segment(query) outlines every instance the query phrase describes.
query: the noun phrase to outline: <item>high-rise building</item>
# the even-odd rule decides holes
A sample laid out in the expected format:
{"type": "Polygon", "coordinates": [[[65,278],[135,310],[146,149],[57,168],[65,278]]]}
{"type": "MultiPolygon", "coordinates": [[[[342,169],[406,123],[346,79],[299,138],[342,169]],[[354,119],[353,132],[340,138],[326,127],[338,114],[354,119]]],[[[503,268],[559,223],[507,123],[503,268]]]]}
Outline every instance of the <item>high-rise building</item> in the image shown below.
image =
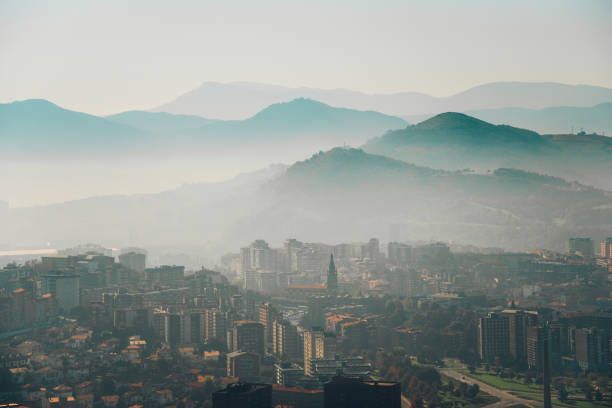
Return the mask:
{"type": "Polygon", "coordinates": [[[236,352],[227,353],[226,359],[227,365],[227,376],[232,377],[237,377],[241,381],[253,381],[259,379],[260,365],[260,356],[254,353],[237,351],[236,352]]]}
{"type": "Polygon", "coordinates": [[[401,408],[401,388],[400,383],[396,382],[376,381],[365,381],[359,378],[347,377],[336,377],[324,385],[324,408],[365,408],[374,407],[397,408],[401,408]]]}
{"type": "Polygon", "coordinates": [[[334,358],[336,351],[336,336],[330,333],[324,332],[322,328],[314,327],[310,330],[304,331],[304,371],[305,375],[313,375],[313,360],[319,359],[334,358]]]}
{"type": "Polygon", "coordinates": [[[527,364],[530,369],[535,369],[541,373],[544,369],[544,360],[547,356],[549,366],[553,370],[559,369],[560,365],[560,331],[558,327],[538,326],[527,327],[527,364]]]}
{"type": "Polygon", "coordinates": [[[575,237],[569,239],[569,254],[576,254],[582,256],[586,260],[591,260],[594,255],[594,245],[592,239],[590,238],[575,237]]]}
{"type": "Polygon", "coordinates": [[[501,314],[493,313],[489,313],[489,315],[479,319],[478,330],[478,349],[480,358],[486,361],[490,361],[497,357],[503,357],[509,354],[509,322],[508,317],[501,314]]]}
{"type": "Polygon", "coordinates": [[[181,282],[184,278],[184,274],[185,266],[171,266],[165,265],[157,267],[144,269],[145,279],[155,284],[175,284],[181,282]]]}
{"type": "Polygon", "coordinates": [[[233,351],[240,351],[249,352],[257,354],[262,358],[264,355],[264,329],[262,324],[254,321],[247,321],[243,320],[234,322],[233,333],[232,332],[233,351]]]}
{"type": "Polygon", "coordinates": [[[509,352],[515,360],[522,364],[526,363],[527,355],[527,327],[537,325],[537,312],[528,311],[516,309],[508,309],[501,312],[508,318],[509,324],[509,352]]]}
{"type": "Polygon", "coordinates": [[[595,371],[604,370],[608,364],[608,353],[609,345],[606,332],[605,330],[593,328],[584,328],[575,330],[576,360],[581,369],[589,371],[595,371]]]}
{"type": "Polygon", "coordinates": [[[338,280],[337,273],[334,261],[333,254],[330,254],[330,261],[328,270],[327,281],[327,289],[329,294],[333,296],[337,295],[338,285],[338,280]]]}
{"type": "Polygon", "coordinates": [[[406,244],[395,242],[390,242],[387,247],[388,262],[397,266],[402,266],[407,264],[411,261],[412,251],[412,247],[406,244]]]}
{"type": "Polygon", "coordinates": [[[167,344],[171,347],[176,347],[183,342],[183,328],[182,315],[177,313],[169,313],[164,315],[164,339],[167,344]]]}
{"type": "Polygon", "coordinates": [[[225,343],[226,339],[227,321],[225,314],[219,310],[215,309],[207,309],[205,313],[205,321],[206,331],[205,337],[208,342],[215,341],[219,341],[225,343]]]}
{"type": "Polygon", "coordinates": [[[297,359],[299,355],[298,338],[297,327],[293,325],[287,320],[276,320],[273,326],[273,354],[280,360],[291,361],[297,359]]]}
{"type": "Polygon", "coordinates": [[[600,243],[600,256],[603,258],[612,258],[612,237],[609,237],[600,243]]]}
{"type": "Polygon", "coordinates": [[[65,313],[70,312],[75,307],[79,305],[79,276],[70,274],[50,274],[41,276],[42,280],[42,290],[43,294],[51,293],[57,300],[57,305],[60,310],[65,313]]]}
{"type": "Polygon", "coordinates": [[[391,285],[391,294],[398,296],[414,296],[418,293],[419,281],[419,276],[416,270],[412,269],[405,270],[407,269],[396,267],[392,267],[389,273],[389,278],[391,285]]]}
{"type": "Polygon", "coordinates": [[[213,408],[270,408],[272,405],[272,386],[268,384],[239,383],[228,385],[225,389],[214,392],[212,396],[213,408]]]}
{"type": "Polygon", "coordinates": [[[274,364],[274,383],[286,386],[291,387],[295,386],[303,375],[304,375],[302,367],[294,363],[284,362],[274,364]]]}
{"type": "Polygon", "coordinates": [[[274,308],[272,304],[267,302],[260,305],[258,317],[259,317],[259,323],[263,324],[264,332],[264,341],[266,345],[272,343],[272,339],[273,325],[275,321],[281,318],[281,314],[274,308]]]}
{"type": "Polygon", "coordinates": [[[131,251],[119,255],[119,263],[127,268],[128,268],[139,273],[144,273],[146,266],[146,254],[143,252],[139,252],[131,251]]]}

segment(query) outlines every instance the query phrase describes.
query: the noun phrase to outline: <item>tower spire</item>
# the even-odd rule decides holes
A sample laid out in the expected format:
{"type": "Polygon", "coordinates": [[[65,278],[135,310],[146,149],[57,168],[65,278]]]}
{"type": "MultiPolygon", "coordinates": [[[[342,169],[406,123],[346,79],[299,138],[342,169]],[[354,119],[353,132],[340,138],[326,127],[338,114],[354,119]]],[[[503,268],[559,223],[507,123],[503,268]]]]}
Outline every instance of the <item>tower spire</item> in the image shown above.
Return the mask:
{"type": "Polygon", "coordinates": [[[331,254],[330,259],[327,278],[327,289],[329,294],[335,296],[337,293],[338,280],[337,279],[337,273],[334,261],[333,254],[331,254]]]}

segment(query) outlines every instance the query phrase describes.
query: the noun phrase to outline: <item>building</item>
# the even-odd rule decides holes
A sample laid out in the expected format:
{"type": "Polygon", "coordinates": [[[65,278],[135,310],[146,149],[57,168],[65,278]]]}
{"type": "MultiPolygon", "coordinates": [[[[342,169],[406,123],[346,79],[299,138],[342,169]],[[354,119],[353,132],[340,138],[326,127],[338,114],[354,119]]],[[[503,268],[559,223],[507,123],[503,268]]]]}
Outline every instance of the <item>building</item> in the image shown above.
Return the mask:
{"type": "Polygon", "coordinates": [[[594,244],[591,238],[574,238],[569,238],[569,253],[578,255],[582,256],[586,260],[591,260],[594,255],[594,244]]]}
{"type": "Polygon", "coordinates": [[[272,405],[272,386],[268,384],[238,383],[228,385],[225,389],[214,392],[212,396],[213,408],[270,408],[272,405]]]}
{"type": "Polygon", "coordinates": [[[406,265],[411,262],[412,252],[412,247],[406,244],[395,242],[389,242],[387,248],[387,255],[389,263],[393,265],[400,266],[406,265]]]}
{"type": "Polygon", "coordinates": [[[479,319],[478,328],[478,346],[479,356],[482,360],[491,361],[497,357],[506,357],[509,353],[509,321],[508,317],[502,314],[492,313],[479,319]]]}
{"type": "Polygon", "coordinates": [[[272,343],[272,334],[274,327],[274,322],[281,318],[281,314],[269,303],[267,302],[260,305],[258,317],[259,317],[259,323],[263,324],[264,332],[264,341],[266,345],[272,343]]]}
{"type": "Polygon", "coordinates": [[[236,377],[240,379],[240,381],[253,381],[259,379],[260,365],[260,356],[254,353],[236,351],[227,354],[226,358],[227,366],[227,377],[236,377]]]}
{"type": "Polygon", "coordinates": [[[401,408],[401,388],[400,383],[396,382],[376,381],[365,381],[359,378],[347,377],[336,377],[324,385],[324,408],[367,408],[374,407],[397,408],[401,408]]]}
{"type": "Polygon", "coordinates": [[[537,312],[528,311],[516,309],[509,309],[502,312],[508,319],[509,327],[509,352],[515,360],[522,364],[526,363],[527,355],[527,327],[537,325],[537,312]]]}
{"type": "Polygon", "coordinates": [[[286,386],[291,387],[295,386],[304,374],[302,367],[294,363],[284,362],[274,364],[274,383],[286,386]]]}
{"type": "Polygon", "coordinates": [[[176,284],[184,279],[184,266],[171,266],[166,265],[157,267],[144,269],[145,279],[153,284],[176,284]]]}
{"type": "Polygon", "coordinates": [[[131,251],[119,255],[119,263],[127,268],[139,273],[144,273],[146,266],[146,254],[143,252],[139,252],[131,251]]]}
{"type": "Polygon", "coordinates": [[[313,361],[319,359],[334,358],[336,351],[336,336],[333,334],[324,332],[322,328],[314,327],[310,330],[304,331],[304,371],[305,375],[312,376],[314,373],[313,361]]]}
{"type": "Polygon", "coordinates": [[[333,254],[330,255],[330,260],[327,277],[327,290],[330,295],[333,296],[337,295],[338,287],[338,281],[337,272],[334,261],[333,254]]]}
{"type": "Polygon", "coordinates": [[[560,327],[533,326],[527,328],[527,364],[530,369],[535,369],[541,374],[544,370],[544,362],[545,358],[544,353],[547,353],[550,368],[554,370],[558,370],[561,364],[560,343],[560,327]]]}
{"type": "Polygon", "coordinates": [[[287,320],[276,320],[273,325],[272,341],[273,343],[273,354],[280,360],[291,361],[296,360],[299,356],[299,351],[297,327],[293,325],[287,320]]]}
{"type": "Polygon", "coordinates": [[[259,355],[261,359],[264,355],[264,328],[262,324],[254,321],[245,320],[234,322],[234,326],[232,330],[232,351],[241,351],[254,353],[259,355]]]}
{"type": "Polygon", "coordinates": [[[355,377],[365,379],[369,379],[373,371],[371,364],[365,361],[364,357],[352,357],[342,358],[335,356],[334,358],[322,359],[317,359],[311,360],[311,364],[312,376],[317,378],[322,383],[329,381],[334,377],[338,376],[355,377]]]}
{"type": "Polygon", "coordinates": [[[218,341],[225,343],[226,341],[227,321],[226,317],[224,313],[218,310],[214,309],[207,309],[205,312],[205,327],[206,325],[205,337],[207,342],[218,341]]]}
{"type": "Polygon", "coordinates": [[[289,387],[276,384],[272,386],[272,407],[310,408],[324,408],[324,391],[319,389],[316,390],[293,387],[289,387]]]}
{"type": "Polygon", "coordinates": [[[419,282],[420,280],[417,271],[413,269],[405,269],[397,267],[393,267],[389,272],[389,280],[391,285],[390,289],[390,293],[397,296],[415,296],[418,292],[419,282]]]}
{"type": "Polygon", "coordinates": [[[50,293],[52,295],[56,298],[58,309],[66,313],[70,311],[75,307],[79,305],[79,276],[71,274],[48,274],[42,276],[42,290],[44,294],[50,293]]]}
{"type": "Polygon", "coordinates": [[[603,258],[612,258],[612,237],[609,237],[600,243],[600,256],[603,258]]]}
{"type": "Polygon", "coordinates": [[[575,330],[576,361],[581,369],[587,371],[598,371],[606,369],[608,364],[608,353],[609,345],[606,331],[601,329],[591,328],[584,328],[575,330]]]}

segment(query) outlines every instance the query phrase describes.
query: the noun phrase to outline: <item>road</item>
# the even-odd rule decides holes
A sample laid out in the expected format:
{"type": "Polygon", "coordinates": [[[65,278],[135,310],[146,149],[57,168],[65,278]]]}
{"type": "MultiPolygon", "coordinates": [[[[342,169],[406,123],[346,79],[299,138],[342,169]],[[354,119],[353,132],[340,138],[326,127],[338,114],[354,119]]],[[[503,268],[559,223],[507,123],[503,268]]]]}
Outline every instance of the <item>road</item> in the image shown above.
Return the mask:
{"type": "Polygon", "coordinates": [[[481,390],[500,399],[500,401],[482,408],[498,408],[509,407],[515,405],[522,405],[530,407],[534,407],[534,401],[523,399],[508,392],[489,385],[483,382],[448,368],[444,368],[439,370],[441,374],[459,381],[464,382],[470,385],[477,384],[481,390]]]}

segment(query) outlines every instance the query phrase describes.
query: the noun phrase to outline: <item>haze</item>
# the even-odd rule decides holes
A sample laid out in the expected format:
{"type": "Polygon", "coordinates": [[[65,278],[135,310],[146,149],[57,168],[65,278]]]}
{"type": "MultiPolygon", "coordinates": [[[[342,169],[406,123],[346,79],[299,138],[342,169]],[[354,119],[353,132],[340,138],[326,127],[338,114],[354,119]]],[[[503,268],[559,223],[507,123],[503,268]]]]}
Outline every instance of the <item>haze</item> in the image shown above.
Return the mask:
{"type": "Polygon", "coordinates": [[[479,84],[497,81],[557,82],[612,87],[612,54],[608,45],[612,34],[612,4],[608,1],[521,1],[501,2],[479,1],[401,1],[276,2],[108,1],[36,1],[4,0],[0,4],[0,100],[6,102],[31,98],[46,98],[66,108],[97,114],[110,114],[131,109],[145,109],[160,105],[206,81],[250,81],[298,87],[345,88],[374,93],[413,91],[439,96],[448,96],[479,84]]]}

